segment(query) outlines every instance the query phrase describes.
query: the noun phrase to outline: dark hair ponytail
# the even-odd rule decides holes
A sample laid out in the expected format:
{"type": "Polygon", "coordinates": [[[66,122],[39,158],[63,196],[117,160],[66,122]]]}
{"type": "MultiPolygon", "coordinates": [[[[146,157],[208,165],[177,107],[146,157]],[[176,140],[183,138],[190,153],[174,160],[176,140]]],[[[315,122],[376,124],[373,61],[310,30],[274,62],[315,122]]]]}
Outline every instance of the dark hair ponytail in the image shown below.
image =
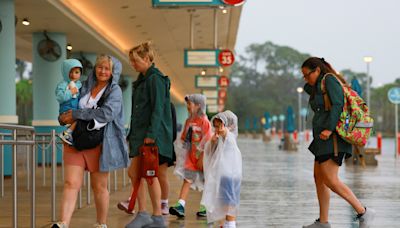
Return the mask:
{"type": "Polygon", "coordinates": [[[318,66],[319,67],[321,72],[321,75],[326,75],[324,74],[330,73],[334,75],[344,84],[346,84],[347,83],[343,76],[336,72],[331,65],[327,62],[326,62],[324,58],[312,57],[311,57],[304,61],[301,67],[302,68],[307,68],[311,70],[316,70],[318,66]]]}

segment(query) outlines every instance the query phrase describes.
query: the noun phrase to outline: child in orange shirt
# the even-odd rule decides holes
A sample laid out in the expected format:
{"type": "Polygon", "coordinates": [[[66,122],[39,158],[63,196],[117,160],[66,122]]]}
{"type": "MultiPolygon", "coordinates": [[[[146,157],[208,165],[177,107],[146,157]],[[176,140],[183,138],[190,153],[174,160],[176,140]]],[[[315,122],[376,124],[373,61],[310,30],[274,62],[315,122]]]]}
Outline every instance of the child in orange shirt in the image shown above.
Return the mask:
{"type": "MultiPolygon", "coordinates": [[[[190,186],[194,189],[202,190],[204,185],[203,164],[203,156],[204,146],[211,136],[211,125],[206,114],[206,97],[201,94],[192,94],[185,97],[189,114],[189,116],[185,123],[184,129],[182,133],[181,138],[183,144],[180,148],[180,151],[177,147],[177,164],[174,173],[184,180],[179,197],[179,199],[177,203],[169,209],[170,214],[180,217],[185,217],[185,201],[189,192],[190,186]]],[[[204,217],[207,215],[204,206],[200,205],[200,209],[197,213],[197,216],[204,217]]]]}

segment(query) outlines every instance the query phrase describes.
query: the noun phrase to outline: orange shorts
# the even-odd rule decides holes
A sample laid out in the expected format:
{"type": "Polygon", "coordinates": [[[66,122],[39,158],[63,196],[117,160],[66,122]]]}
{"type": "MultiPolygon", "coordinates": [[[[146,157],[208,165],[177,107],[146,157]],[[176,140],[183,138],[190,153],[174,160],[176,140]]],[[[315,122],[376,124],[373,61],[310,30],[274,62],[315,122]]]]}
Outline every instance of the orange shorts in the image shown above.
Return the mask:
{"type": "Polygon", "coordinates": [[[86,170],[90,172],[98,172],[99,170],[99,161],[101,153],[102,145],[103,144],[101,144],[96,147],[92,149],[85,150],[79,151],[75,149],[75,148],[64,143],[64,153],[63,155],[64,165],[73,165],[82,167],[86,170]]]}

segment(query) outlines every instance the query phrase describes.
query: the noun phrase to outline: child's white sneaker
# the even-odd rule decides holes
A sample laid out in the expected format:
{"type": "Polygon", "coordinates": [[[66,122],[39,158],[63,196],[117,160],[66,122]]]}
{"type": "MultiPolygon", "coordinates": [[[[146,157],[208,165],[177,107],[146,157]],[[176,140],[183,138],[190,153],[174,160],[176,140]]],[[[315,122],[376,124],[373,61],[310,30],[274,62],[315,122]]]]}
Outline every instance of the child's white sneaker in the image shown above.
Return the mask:
{"type": "Polygon", "coordinates": [[[72,133],[71,133],[67,130],[64,131],[59,134],[58,135],[62,141],[68,144],[69,145],[73,145],[73,140],[72,133]]]}

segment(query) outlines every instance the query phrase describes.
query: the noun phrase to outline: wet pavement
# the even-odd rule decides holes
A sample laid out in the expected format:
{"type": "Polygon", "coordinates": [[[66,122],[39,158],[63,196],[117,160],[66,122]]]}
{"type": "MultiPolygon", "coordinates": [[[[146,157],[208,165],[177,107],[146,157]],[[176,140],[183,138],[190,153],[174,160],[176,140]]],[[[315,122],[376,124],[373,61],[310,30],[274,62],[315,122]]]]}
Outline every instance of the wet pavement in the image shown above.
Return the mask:
{"type": "MultiPolygon", "coordinates": [[[[307,144],[300,144],[298,152],[290,152],[278,150],[278,140],[265,144],[259,139],[240,137],[238,141],[243,157],[243,176],[240,212],[237,226],[246,228],[259,227],[301,227],[306,224],[312,223],[318,216],[318,204],[313,179],[313,157],[306,147],[307,144]]],[[[382,155],[378,155],[378,166],[368,166],[364,169],[360,166],[346,165],[342,166],[339,174],[342,181],[346,183],[366,206],[373,208],[378,212],[374,227],[400,227],[400,159],[395,161],[393,151],[393,141],[383,140],[384,147],[382,155]]],[[[178,219],[174,216],[165,216],[169,227],[176,228],[184,228],[207,227],[206,220],[197,218],[195,214],[198,209],[201,193],[191,191],[187,203],[185,219],[178,219]]],[[[330,222],[334,228],[358,227],[358,223],[353,220],[355,213],[350,205],[332,192],[330,211],[330,222]]],[[[119,172],[119,184],[117,192],[111,190],[110,201],[110,207],[108,223],[109,227],[124,227],[133,217],[117,209],[116,204],[130,195],[130,187],[121,188],[121,172],[119,172]]],[[[49,227],[50,221],[50,190],[49,186],[44,187],[39,185],[37,191],[37,227],[49,227]]],[[[95,223],[96,217],[92,197],[92,204],[75,211],[70,227],[90,227],[95,223]]],[[[21,180],[19,207],[19,227],[29,227],[29,196],[21,180]]],[[[0,202],[0,227],[11,227],[11,189],[7,186],[5,196],[0,202]]],[[[173,169],[169,169],[169,174],[171,186],[169,199],[171,205],[176,202],[182,182],[172,174],[173,169]]],[[[59,177],[57,192],[57,207],[59,206],[62,190],[62,183],[59,177]]],[[[37,181],[41,180],[40,169],[37,170],[37,181]]],[[[6,186],[10,183],[11,179],[6,179],[6,186]]],[[[84,206],[86,201],[83,197],[84,206]]]]}
{"type": "MultiPolygon", "coordinates": [[[[299,227],[303,225],[312,223],[318,216],[319,208],[313,180],[313,156],[307,149],[307,144],[302,144],[297,152],[291,152],[279,151],[277,142],[265,144],[258,140],[242,139],[238,140],[243,154],[244,166],[244,178],[241,197],[241,212],[239,218],[239,227],[299,227]]],[[[375,227],[400,227],[400,162],[394,159],[393,149],[388,145],[387,149],[383,151],[382,155],[376,156],[379,163],[377,167],[368,166],[364,168],[345,164],[341,167],[339,173],[341,180],[351,188],[364,205],[375,209],[377,213],[375,227]]],[[[354,221],[355,212],[349,204],[332,192],[331,196],[330,215],[329,220],[333,227],[358,227],[358,222],[354,221]]]]}

